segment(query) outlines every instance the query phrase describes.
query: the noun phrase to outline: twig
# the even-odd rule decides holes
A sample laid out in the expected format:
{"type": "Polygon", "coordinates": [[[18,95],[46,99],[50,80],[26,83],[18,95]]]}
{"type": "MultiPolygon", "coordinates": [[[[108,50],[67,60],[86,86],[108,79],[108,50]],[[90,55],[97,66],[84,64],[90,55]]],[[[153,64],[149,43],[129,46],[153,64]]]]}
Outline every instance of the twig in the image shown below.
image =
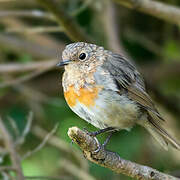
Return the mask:
{"type": "Polygon", "coordinates": [[[4,64],[0,64],[0,73],[18,73],[25,72],[29,71],[36,70],[43,68],[50,68],[55,67],[55,66],[59,60],[50,60],[46,61],[42,61],[34,62],[24,63],[26,64],[18,63],[4,64]]]}
{"type": "Polygon", "coordinates": [[[16,168],[15,168],[11,166],[1,166],[0,168],[0,172],[3,171],[16,171],[16,168]]]}
{"type": "Polygon", "coordinates": [[[95,180],[95,178],[86,172],[75,165],[71,162],[66,159],[62,159],[64,160],[61,160],[60,164],[62,167],[64,169],[71,174],[81,180],[95,180]]]}
{"type": "Polygon", "coordinates": [[[18,0],[0,0],[0,4],[2,1],[2,3],[15,2],[18,0]]]}
{"type": "Polygon", "coordinates": [[[160,172],[147,166],[145,166],[126,160],[122,159],[118,154],[110,151],[108,151],[101,147],[97,139],[89,135],[85,132],[76,127],[71,127],[73,128],[69,128],[68,135],[76,144],[78,144],[84,153],[85,157],[89,160],[101,166],[108,168],[117,173],[122,173],[133,178],[135,178],[141,180],[166,180],[164,179],[172,180],[176,180],[180,179],[160,172]],[[97,153],[96,151],[100,146],[100,149],[97,153]]]}
{"type": "Polygon", "coordinates": [[[29,28],[31,27],[25,28],[9,28],[5,29],[5,32],[8,33],[21,33],[26,34],[24,33],[28,34],[41,33],[49,33],[58,32],[62,32],[63,30],[63,29],[57,26],[51,26],[53,27],[47,26],[48,27],[43,26],[42,27],[38,27],[32,28],[33,27],[29,28]]]}
{"type": "Polygon", "coordinates": [[[58,179],[58,177],[44,176],[25,176],[25,179],[36,180],[61,180],[60,176],[58,179]]]}
{"type": "Polygon", "coordinates": [[[152,0],[113,0],[116,2],[128,8],[134,9],[141,12],[151,15],[155,17],[169,22],[170,23],[177,24],[175,25],[180,25],[180,9],[174,6],[170,5],[160,2],[152,0]]]}
{"type": "Polygon", "coordinates": [[[84,1],[82,5],[77,9],[69,14],[72,16],[76,16],[80,14],[82,12],[87,9],[87,8],[92,2],[92,0],[88,0],[84,1]]]}
{"type": "Polygon", "coordinates": [[[16,124],[15,120],[9,116],[8,115],[7,119],[10,124],[10,125],[12,128],[13,132],[14,132],[16,137],[19,136],[20,133],[16,124]]]}
{"type": "Polygon", "coordinates": [[[0,18],[2,17],[6,17],[13,16],[13,17],[17,16],[20,17],[18,16],[22,17],[39,18],[43,18],[53,20],[55,20],[54,16],[53,16],[49,13],[38,10],[3,10],[5,11],[0,11],[0,18]]]}
{"type": "MultiPolygon", "coordinates": [[[[122,49],[119,39],[120,39],[118,31],[118,25],[116,19],[115,12],[115,8],[112,3],[111,1],[107,1],[105,5],[106,11],[104,13],[104,17],[103,15],[104,20],[103,20],[104,22],[105,30],[107,37],[108,47],[112,50],[117,53],[122,53],[121,50],[122,49]]],[[[119,19],[118,22],[119,24],[119,19]]]]}
{"type": "Polygon", "coordinates": [[[3,178],[3,180],[9,180],[9,175],[5,172],[1,172],[1,174],[3,178]]]}
{"type": "Polygon", "coordinates": [[[0,84],[0,88],[3,88],[16,85],[24,82],[29,80],[42,74],[45,72],[46,72],[52,68],[48,67],[46,68],[39,69],[28,74],[24,76],[20,77],[16,79],[10,80],[0,84]]]}
{"type": "MultiPolygon", "coordinates": [[[[32,57],[45,58],[56,58],[57,54],[57,49],[56,49],[53,47],[49,47],[47,44],[43,45],[39,43],[35,42],[32,42],[24,38],[23,38],[16,36],[9,35],[1,33],[0,36],[0,48],[7,48],[12,51],[18,53],[22,54],[22,52],[25,53],[31,54],[32,57]]],[[[63,50],[62,49],[62,45],[61,47],[59,43],[59,49],[63,50]]],[[[64,49],[64,46],[63,47],[64,49]]]]}
{"type": "Polygon", "coordinates": [[[128,31],[127,29],[124,33],[124,35],[127,39],[131,39],[129,40],[136,42],[140,44],[144,47],[148,49],[148,50],[161,57],[162,59],[163,57],[163,52],[162,48],[150,39],[137,31],[134,31],[130,29],[128,31]]]}
{"type": "Polygon", "coordinates": [[[23,144],[25,141],[25,139],[27,135],[30,131],[30,130],[32,123],[33,117],[33,113],[34,112],[30,111],[27,118],[27,122],[25,127],[23,131],[21,136],[18,138],[17,139],[15,143],[15,147],[16,146],[20,144],[23,144]]]}
{"type": "Polygon", "coordinates": [[[15,147],[11,137],[3,123],[2,119],[1,118],[0,116],[0,132],[2,133],[4,140],[4,141],[6,148],[8,151],[10,155],[12,162],[14,168],[16,169],[17,175],[18,180],[24,180],[24,176],[22,172],[20,161],[19,155],[17,153],[15,149],[15,147]]]}
{"type": "MultiPolygon", "coordinates": [[[[85,170],[85,172],[88,168],[88,165],[86,161],[85,161],[81,152],[77,149],[75,149],[71,148],[70,144],[69,144],[61,139],[55,136],[51,136],[48,141],[47,143],[55,147],[64,152],[66,153],[64,154],[71,154],[71,156],[73,156],[76,161],[80,164],[81,168],[85,170]]],[[[32,133],[36,136],[41,139],[45,139],[44,138],[48,133],[48,132],[39,126],[34,126],[32,129],[32,133]]]]}
{"type": "Polygon", "coordinates": [[[62,6],[61,2],[57,0],[37,0],[37,1],[50,11],[56,18],[57,21],[64,30],[64,31],[67,35],[72,41],[83,41],[90,42],[93,40],[90,40],[88,36],[82,29],[74,20],[71,16],[67,16],[69,15],[63,10],[61,6],[62,6]]]}
{"type": "Polygon", "coordinates": [[[52,135],[57,131],[58,125],[57,123],[52,130],[50,131],[52,132],[50,132],[45,136],[43,140],[36,148],[32,150],[27,152],[21,159],[22,160],[26,159],[27,158],[41,149],[43,148],[41,147],[45,147],[44,146],[52,135]]]}

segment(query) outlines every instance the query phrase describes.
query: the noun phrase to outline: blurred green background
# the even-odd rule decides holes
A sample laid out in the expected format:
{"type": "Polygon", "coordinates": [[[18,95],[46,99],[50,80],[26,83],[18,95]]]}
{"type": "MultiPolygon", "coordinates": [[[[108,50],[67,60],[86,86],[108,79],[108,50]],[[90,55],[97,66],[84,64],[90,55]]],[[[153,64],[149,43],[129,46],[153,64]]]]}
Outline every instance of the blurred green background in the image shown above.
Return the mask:
{"type": "MultiPolygon", "coordinates": [[[[139,70],[144,76],[148,92],[156,103],[158,109],[166,121],[165,126],[171,134],[180,140],[180,32],[179,26],[139,12],[134,9],[129,9],[111,1],[95,0],[52,0],[52,6],[57,2],[57,8],[61,9],[62,11],[59,17],[40,0],[28,0],[24,1],[16,0],[3,0],[0,5],[0,115],[4,124],[12,138],[16,151],[20,156],[23,173],[26,179],[36,179],[40,180],[46,177],[53,180],[76,180],[80,179],[115,180],[120,179],[125,180],[132,179],[122,175],[116,174],[109,170],[87,161],[77,146],[73,144],[67,135],[68,128],[75,126],[93,131],[97,130],[73,113],[67,105],[64,99],[62,89],[61,80],[63,69],[57,69],[55,65],[61,58],[61,54],[66,45],[77,40],[73,37],[69,36],[67,28],[69,24],[70,31],[74,31],[79,28],[78,32],[91,41],[115,52],[121,53],[134,61],[137,65],[139,70]],[[56,124],[59,124],[55,133],[51,133],[56,124]],[[63,24],[63,18],[68,20],[63,24]],[[49,138],[45,139],[47,134],[49,134],[49,138]],[[72,19],[66,19],[67,17],[71,17],[72,19]]],[[[107,148],[115,152],[119,153],[121,157],[145,165],[155,168],[165,173],[180,177],[180,152],[170,147],[167,152],[156,143],[143,128],[136,126],[130,132],[122,131],[114,134],[107,148]]],[[[5,139],[2,133],[0,136],[0,167],[12,165],[11,157],[5,146],[5,139]]],[[[2,171],[0,168],[0,179],[10,179],[16,176],[12,171],[2,171]]],[[[179,9],[180,3],[178,0],[167,0],[162,2],[175,6],[179,9]]],[[[102,143],[106,135],[100,135],[98,138],[102,143]]]]}

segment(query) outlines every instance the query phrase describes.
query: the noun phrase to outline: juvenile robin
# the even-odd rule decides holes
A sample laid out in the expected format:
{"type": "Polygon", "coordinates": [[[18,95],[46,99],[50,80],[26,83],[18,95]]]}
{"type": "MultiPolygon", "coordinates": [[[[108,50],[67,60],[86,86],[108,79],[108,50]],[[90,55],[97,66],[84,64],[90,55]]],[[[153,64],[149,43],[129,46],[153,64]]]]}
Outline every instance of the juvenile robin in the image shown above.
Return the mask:
{"type": "Polygon", "coordinates": [[[144,83],[142,77],[133,64],[124,57],[122,55],[116,54],[94,44],[90,44],[82,42],[76,42],[78,43],[68,44],[62,54],[62,61],[58,63],[58,66],[65,66],[65,71],[63,75],[62,82],[65,98],[70,108],[83,119],[101,130],[92,133],[90,134],[95,136],[103,132],[111,132],[104,145],[107,143],[113,131],[117,131],[123,129],[129,130],[136,124],[140,125],[147,129],[154,138],[167,150],[168,148],[168,142],[180,151],[180,145],[168,134],[166,130],[160,127],[164,120],[157,110],[149,95],[146,92],[144,83]]]}

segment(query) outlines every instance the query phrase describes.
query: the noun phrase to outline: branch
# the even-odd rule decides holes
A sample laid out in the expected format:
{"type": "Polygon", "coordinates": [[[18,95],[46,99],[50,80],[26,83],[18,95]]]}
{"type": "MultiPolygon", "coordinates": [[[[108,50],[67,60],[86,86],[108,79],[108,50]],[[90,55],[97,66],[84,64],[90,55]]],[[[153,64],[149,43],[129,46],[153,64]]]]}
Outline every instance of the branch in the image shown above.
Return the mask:
{"type": "MultiPolygon", "coordinates": [[[[88,166],[87,162],[84,160],[83,156],[78,149],[75,149],[71,148],[71,145],[67,143],[58,137],[56,136],[51,136],[48,142],[47,142],[48,144],[53,146],[55,147],[66,154],[70,154],[71,157],[77,161],[80,165],[81,169],[87,170],[88,166]]],[[[37,125],[32,128],[32,133],[39,138],[43,140],[44,138],[48,133],[49,132],[45,132],[47,131],[41,128],[41,127],[37,125]]]]}
{"type": "Polygon", "coordinates": [[[151,0],[114,0],[115,2],[124,6],[128,8],[135,9],[139,11],[150,15],[155,17],[169,22],[178,25],[180,25],[180,9],[174,6],[159,2],[151,0]]]}
{"type": "Polygon", "coordinates": [[[71,174],[75,177],[77,177],[77,179],[82,180],[95,180],[95,178],[91,175],[87,173],[89,172],[87,172],[82,169],[81,169],[74,164],[70,161],[66,159],[62,159],[64,160],[61,159],[61,166],[65,171],[70,173],[71,174]]]}
{"type": "Polygon", "coordinates": [[[32,72],[26,75],[19,77],[15,79],[8,80],[0,84],[0,88],[10,87],[11,86],[15,86],[19,84],[23,83],[32,79],[50,70],[51,69],[50,67],[46,67],[46,68],[39,69],[32,72]]]}
{"type": "Polygon", "coordinates": [[[36,147],[35,148],[35,149],[29,151],[22,157],[22,161],[23,160],[31,156],[35,153],[42,149],[45,145],[51,136],[56,132],[58,128],[58,124],[56,124],[52,130],[46,135],[41,143],[36,147]]]}
{"type": "Polygon", "coordinates": [[[41,33],[48,33],[61,32],[63,31],[60,27],[56,26],[41,26],[39,27],[34,27],[28,28],[30,27],[26,28],[9,28],[5,29],[5,32],[8,33],[21,33],[26,34],[24,33],[28,34],[41,33]]]}
{"type": "Polygon", "coordinates": [[[96,138],[93,137],[89,135],[85,132],[76,127],[71,127],[73,128],[69,128],[68,135],[75,143],[79,145],[84,154],[87,159],[101,166],[108,168],[117,173],[122,173],[133,178],[135,178],[141,180],[146,180],[144,179],[153,180],[161,180],[165,179],[172,180],[178,180],[178,178],[162,173],[156,170],[149,167],[145,166],[126,160],[122,159],[117,153],[105,150],[106,149],[100,148],[100,149],[98,153],[96,153],[96,151],[100,146],[100,145],[96,138]]]}
{"type": "Polygon", "coordinates": [[[6,148],[8,151],[10,155],[12,162],[14,168],[16,169],[17,175],[18,180],[24,180],[24,175],[23,175],[21,166],[20,162],[20,158],[15,149],[15,147],[12,139],[4,124],[2,119],[1,118],[0,116],[0,131],[4,139],[4,141],[6,148]]]}
{"type": "MultiPolygon", "coordinates": [[[[40,44],[35,42],[31,42],[28,40],[24,39],[20,37],[9,35],[1,33],[0,36],[0,48],[2,49],[9,48],[7,49],[17,53],[21,54],[23,53],[21,52],[30,54],[34,57],[41,58],[56,58],[57,52],[58,51],[54,48],[50,47],[46,44],[44,45],[40,45],[40,44]]],[[[63,47],[59,46],[60,51],[62,50],[61,48],[63,47]]]]}
{"type": "Polygon", "coordinates": [[[26,10],[4,10],[0,12],[0,16],[1,18],[4,17],[12,17],[10,16],[15,17],[15,16],[18,17],[28,17],[33,18],[31,17],[36,18],[43,18],[52,20],[56,20],[55,19],[50,13],[48,13],[38,10],[28,10],[30,11],[26,10]]]}
{"type": "Polygon", "coordinates": [[[123,47],[120,40],[119,33],[119,29],[118,27],[120,19],[119,18],[117,22],[117,19],[115,6],[111,1],[107,1],[106,4],[105,11],[103,16],[104,20],[104,28],[106,32],[107,39],[108,45],[109,48],[115,52],[118,53],[126,55],[126,57],[128,56],[123,47]]]}
{"type": "Polygon", "coordinates": [[[37,1],[50,11],[55,17],[57,21],[64,30],[64,31],[67,35],[72,41],[82,41],[91,42],[91,41],[85,33],[81,28],[74,20],[74,19],[65,12],[62,8],[62,6],[61,1],[55,0],[37,0],[37,1]]]}
{"type": "Polygon", "coordinates": [[[20,73],[29,71],[42,69],[45,68],[49,68],[47,69],[55,67],[56,63],[57,65],[58,60],[48,60],[46,61],[41,61],[25,63],[26,64],[18,63],[4,64],[0,64],[0,73],[20,73]]]}

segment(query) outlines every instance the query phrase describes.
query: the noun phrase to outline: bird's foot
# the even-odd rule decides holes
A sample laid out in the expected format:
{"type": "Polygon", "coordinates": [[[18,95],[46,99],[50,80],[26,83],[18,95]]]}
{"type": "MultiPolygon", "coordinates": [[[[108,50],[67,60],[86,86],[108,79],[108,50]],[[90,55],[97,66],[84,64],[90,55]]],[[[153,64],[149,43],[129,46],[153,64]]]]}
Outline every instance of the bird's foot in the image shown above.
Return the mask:
{"type": "Polygon", "coordinates": [[[103,144],[99,144],[99,141],[98,143],[98,147],[94,152],[94,153],[98,153],[102,148],[104,150],[110,139],[113,133],[112,131],[111,131],[106,139],[103,144]]]}
{"type": "Polygon", "coordinates": [[[90,132],[85,128],[82,129],[89,135],[93,137],[95,137],[100,134],[106,132],[113,132],[115,129],[111,127],[106,128],[102,129],[101,129],[97,131],[91,132],[90,132]]]}

